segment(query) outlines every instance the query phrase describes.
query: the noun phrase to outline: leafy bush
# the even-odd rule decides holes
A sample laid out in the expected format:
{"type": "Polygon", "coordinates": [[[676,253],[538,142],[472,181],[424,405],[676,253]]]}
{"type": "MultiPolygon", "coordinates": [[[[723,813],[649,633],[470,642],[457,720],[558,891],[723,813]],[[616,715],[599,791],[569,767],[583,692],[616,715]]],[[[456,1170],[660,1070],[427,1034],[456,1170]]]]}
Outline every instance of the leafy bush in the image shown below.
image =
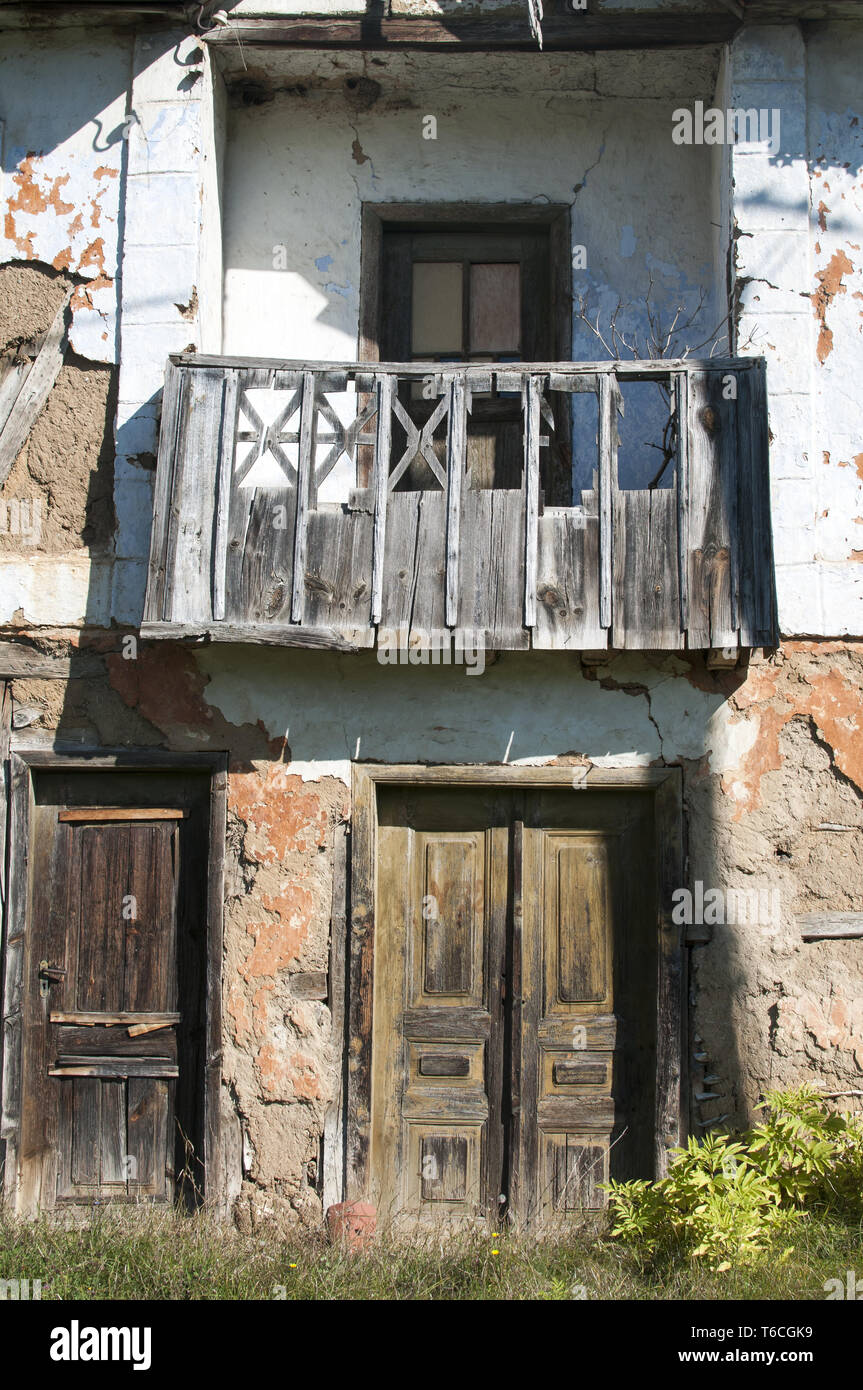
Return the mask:
{"type": "MultiPolygon", "coordinates": [[[[677,1150],[668,1177],[655,1182],[642,1180],[608,1184],[609,1203],[613,1218],[611,1235],[631,1243],[648,1257],[680,1253],[705,1260],[715,1272],[754,1263],[787,1242],[813,1212],[829,1212],[843,1217],[863,1215],[863,1128],[859,1118],[829,1112],[826,1101],[810,1086],[795,1090],[769,1092],[761,1108],[768,1113],[761,1124],[739,1137],[719,1133],[690,1139],[685,1148],[677,1150]]],[[[778,1257],[786,1259],[794,1246],[785,1244],[778,1257]]]]}

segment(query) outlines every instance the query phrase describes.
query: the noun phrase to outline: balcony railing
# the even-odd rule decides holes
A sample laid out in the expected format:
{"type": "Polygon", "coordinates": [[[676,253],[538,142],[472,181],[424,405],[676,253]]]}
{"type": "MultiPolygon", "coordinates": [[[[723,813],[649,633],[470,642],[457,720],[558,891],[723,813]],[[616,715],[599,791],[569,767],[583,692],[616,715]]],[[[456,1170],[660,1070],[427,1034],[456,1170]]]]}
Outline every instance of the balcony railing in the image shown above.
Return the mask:
{"type": "Polygon", "coordinates": [[[168,361],[143,635],[352,649],[373,645],[379,629],[418,634],[458,629],[481,633],[488,648],[594,650],[608,647],[670,650],[770,646],[777,640],[769,501],[767,413],[762,359],[493,365],[287,363],[181,355],[168,361]],[[634,487],[619,478],[620,424],[629,387],[645,380],[661,388],[668,412],[657,476],[634,487]],[[481,477],[475,438],[490,401],[500,402],[520,463],[502,487],[481,477]],[[562,500],[550,483],[552,454],[566,471],[580,461],[583,484],[562,500]],[[579,426],[586,405],[596,424],[579,426]]]}

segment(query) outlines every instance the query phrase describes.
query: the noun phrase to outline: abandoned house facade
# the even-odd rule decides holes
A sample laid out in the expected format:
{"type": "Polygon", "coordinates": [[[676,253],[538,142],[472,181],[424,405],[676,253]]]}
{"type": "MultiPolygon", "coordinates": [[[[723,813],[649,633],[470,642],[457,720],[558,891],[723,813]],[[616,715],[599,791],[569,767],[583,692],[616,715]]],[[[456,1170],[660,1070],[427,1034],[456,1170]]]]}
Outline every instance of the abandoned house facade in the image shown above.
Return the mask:
{"type": "Polygon", "coordinates": [[[242,1222],[316,1223],[332,1204],[371,1201],[380,1221],[488,1216],[539,1226],[602,1206],[608,1177],[656,1175],[685,1134],[748,1122],[765,1090],[809,1081],[830,1093],[861,1089],[863,1052],[863,441],[857,397],[863,366],[863,18],[844,0],[544,0],[241,1],[230,5],[0,4],[0,640],[3,954],[2,1145],[4,1199],[20,1213],[103,1200],[207,1201],[242,1222]]]}

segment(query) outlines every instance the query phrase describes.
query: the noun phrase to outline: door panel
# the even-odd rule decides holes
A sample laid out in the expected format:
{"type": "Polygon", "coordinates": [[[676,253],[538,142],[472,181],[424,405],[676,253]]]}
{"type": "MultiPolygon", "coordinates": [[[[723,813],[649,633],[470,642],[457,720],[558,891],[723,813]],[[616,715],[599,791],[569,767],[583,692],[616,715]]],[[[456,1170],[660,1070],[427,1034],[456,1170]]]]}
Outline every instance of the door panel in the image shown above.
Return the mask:
{"type": "Polygon", "coordinates": [[[437,789],[380,792],[378,881],[373,1040],[372,1157],[375,1197],[383,1213],[497,1215],[501,1192],[512,1215],[525,1225],[547,1224],[606,1204],[601,1185],[610,1178],[652,1175],[656,1052],[657,921],[652,797],[646,793],[483,792],[437,789]]]}
{"type": "Polygon", "coordinates": [[[507,830],[492,798],[434,793],[418,801],[387,793],[381,808],[378,878],[379,910],[375,969],[372,1101],[372,1158],[376,1199],[383,1214],[476,1213],[488,1200],[489,1172],[497,1173],[501,1163],[500,1079],[502,1051],[500,986],[505,942],[507,830]]]}
{"type": "Polygon", "coordinates": [[[173,1188],[173,1161],[167,1145],[173,1134],[173,1082],[178,1074],[176,1041],[177,1005],[176,933],[180,811],[174,820],[59,823],[68,875],[66,978],[50,987],[48,1075],[54,1079],[59,1097],[57,1200],[74,1201],[130,1195],[169,1199],[173,1188]],[[89,1014],[87,1025],[73,1021],[89,1014]]]}
{"type": "MultiPolygon", "coordinates": [[[[70,773],[43,772],[35,779],[32,818],[33,871],[22,1006],[22,1097],[18,1208],[27,1211],[96,1200],[172,1200],[178,1154],[184,1163],[180,1129],[201,1156],[203,970],[206,878],[209,781],[205,775],[70,773]]],[[[192,1205],[195,1193],[185,1184],[182,1195],[192,1205]]],[[[203,1168],[193,1167],[199,1188],[203,1168]]]]}

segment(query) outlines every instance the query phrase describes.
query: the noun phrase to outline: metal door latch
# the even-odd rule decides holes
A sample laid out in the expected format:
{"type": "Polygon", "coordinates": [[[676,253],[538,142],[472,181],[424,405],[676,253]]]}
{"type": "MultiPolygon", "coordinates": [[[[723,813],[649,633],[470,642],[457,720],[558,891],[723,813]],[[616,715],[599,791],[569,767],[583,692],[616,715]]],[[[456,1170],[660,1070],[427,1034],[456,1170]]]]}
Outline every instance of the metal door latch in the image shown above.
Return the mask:
{"type": "Polygon", "coordinates": [[[40,983],[40,997],[44,998],[48,996],[51,983],[60,983],[65,979],[67,972],[64,968],[49,965],[47,959],[40,960],[38,975],[40,983]]]}

